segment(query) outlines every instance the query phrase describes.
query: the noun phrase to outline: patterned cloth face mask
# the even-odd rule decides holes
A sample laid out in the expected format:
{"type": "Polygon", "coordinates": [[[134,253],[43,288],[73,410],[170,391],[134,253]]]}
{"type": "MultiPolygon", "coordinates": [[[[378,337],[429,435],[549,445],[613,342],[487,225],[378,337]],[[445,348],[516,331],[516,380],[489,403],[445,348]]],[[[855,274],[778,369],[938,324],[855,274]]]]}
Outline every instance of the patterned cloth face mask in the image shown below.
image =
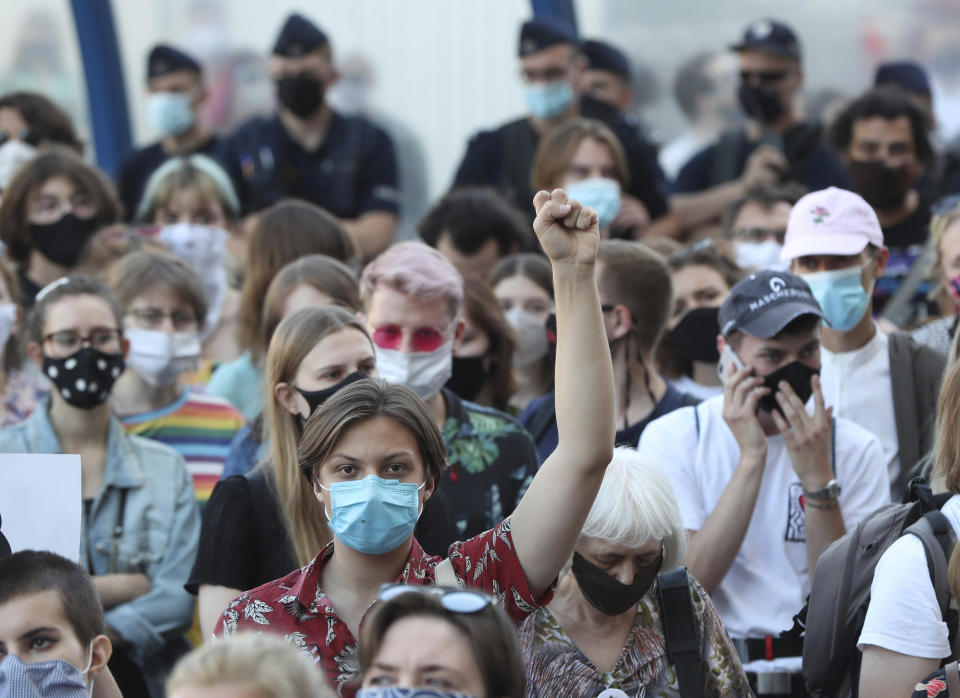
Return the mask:
{"type": "Polygon", "coordinates": [[[357,698],[477,698],[471,694],[455,692],[451,692],[433,688],[421,688],[399,687],[391,686],[389,687],[374,687],[362,689],[357,693],[357,698]]]}
{"type": "Polygon", "coordinates": [[[88,652],[88,666],[82,671],[65,660],[59,659],[36,662],[25,662],[16,655],[8,654],[0,662],[0,698],[86,698],[92,694],[93,682],[88,686],[86,678],[92,664],[92,653],[93,647],[92,642],[88,652]]]}

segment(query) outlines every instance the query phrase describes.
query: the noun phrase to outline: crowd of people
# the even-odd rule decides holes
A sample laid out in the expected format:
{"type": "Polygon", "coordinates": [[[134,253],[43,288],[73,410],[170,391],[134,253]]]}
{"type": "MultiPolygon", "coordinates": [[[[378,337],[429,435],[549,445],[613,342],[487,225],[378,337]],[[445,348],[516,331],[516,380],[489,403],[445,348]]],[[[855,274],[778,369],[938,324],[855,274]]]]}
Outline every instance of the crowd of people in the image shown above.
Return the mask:
{"type": "MultiPolygon", "coordinates": [[[[203,67],[186,46],[157,45],[147,55],[147,115],[162,139],[131,154],[113,181],[87,161],[70,119],[42,94],[0,96],[0,427],[0,453],[80,455],[81,541],[77,561],[0,542],[0,696],[273,697],[807,696],[815,654],[804,640],[805,603],[818,582],[853,573],[823,556],[883,511],[939,510],[946,555],[960,534],[960,168],[933,136],[930,81],[916,62],[884,63],[871,86],[823,123],[804,117],[802,42],[788,25],[768,18],[752,22],[725,53],[697,55],[677,75],[676,92],[692,130],[660,151],[631,113],[631,64],[622,51],[600,40],[582,40],[565,22],[540,16],[521,25],[517,53],[528,113],[470,139],[451,186],[422,216],[416,241],[394,240],[403,185],[388,132],[365,117],[338,113],[325,99],[338,74],[330,39],[310,18],[293,13],[278,32],[270,60],[277,110],[219,135],[197,118],[206,96],[203,67]],[[722,100],[720,82],[735,62],[737,102],[722,100]],[[739,125],[715,135],[719,114],[739,103],[739,125]]],[[[898,529],[885,542],[848,639],[847,694],[888,697],[957,694],[957,622],[940,601],[951,593],[923,541],[898,529]]],[[[960,592],[960,554],[949,565],[951,586],[960,592]]]]}

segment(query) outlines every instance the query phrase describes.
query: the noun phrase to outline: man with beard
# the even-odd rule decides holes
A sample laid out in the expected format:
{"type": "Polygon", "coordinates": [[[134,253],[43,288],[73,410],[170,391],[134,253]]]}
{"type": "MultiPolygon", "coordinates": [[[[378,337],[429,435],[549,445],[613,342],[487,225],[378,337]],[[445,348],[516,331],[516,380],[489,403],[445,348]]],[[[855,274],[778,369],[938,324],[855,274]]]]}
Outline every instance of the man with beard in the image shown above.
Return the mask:
{"type": "Polygon", "coordinates": [[[268,118],[255,117],[226,139],[219,156],[230,172],[246,214],[254,213],[288,196],[318,204],[337,217],[350,235],[361,256],[369,260],[390,244],[397,221],[397,172],[392,143],[384,131],[360,116],[344,117],[325,103],[325,92],[337,78],[329,39],[319,28],[299,14],[292,14],[286,21],[273,47],[270,68],[277,92],[277,113],[268,118]]]}
{"type": "Polygon", "coordinates": [[[681,169],[674,182],[671,205],[682,227],[715,226],[725,208],[755,186],[797,181],[809,189],[821,189],[832,185],[849,187],[849,181],[840,161],[821,144],[821,125],[802,120],[798,99],[804,80],[799,40],[789,27],[773,20],[761,19],[748,26],[741,42],[731,48],[739,54],[740,81],[738,95],[741,107],[749,119],[746,128],[724,134],[713,144],[698,153],[681,169]]]}
{"type": "MultiPolygon", "coordinates": [[[[874,290],[874,312],[880,313],[896,292],[923,252],[929,233],[930,203],[917,190],[917,179],[933,164],[934,154],[929,139],[927,118],[921,109],[899,90],[885,87],[870,91],[853,102],[839,115],[831,130],[831,143],[843,159],[853,183],[853,190],[860,194],[876,212],[890,256],[886,271],[874,290]]],[[[890,319],[903,326],[917,324],[926,319],[928,313],[927,286],[920,284],[911,292],[907,309],[890,319]]]]}

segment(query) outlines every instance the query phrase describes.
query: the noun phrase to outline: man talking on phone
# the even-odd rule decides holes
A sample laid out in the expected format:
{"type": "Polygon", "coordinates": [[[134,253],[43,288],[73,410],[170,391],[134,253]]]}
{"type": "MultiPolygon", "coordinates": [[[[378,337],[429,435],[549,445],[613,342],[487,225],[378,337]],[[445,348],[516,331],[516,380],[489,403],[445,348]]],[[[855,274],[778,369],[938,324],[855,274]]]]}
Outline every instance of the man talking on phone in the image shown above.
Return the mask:
{"type": "Polygon", "coordinates": [[[889,501],[889,487],[882,450],[875,436],[851,421],[834,418],[824,402],[819,379],[821,310],[805,281],[788,272],[760,271],[737,283],[719,311],[720,334],[717,339],[724,392],[694,407],[681,408],[649,424],[641,437],[638,450],[662,465],[678,498],[689,540],[685,564],[711,595],[729,633],[737,646],[757,696],[805,696],[801,669],[802,640],[778,637],[790,627],[810,590],[812,573],[821,552],[870,512],[889,501]]]}

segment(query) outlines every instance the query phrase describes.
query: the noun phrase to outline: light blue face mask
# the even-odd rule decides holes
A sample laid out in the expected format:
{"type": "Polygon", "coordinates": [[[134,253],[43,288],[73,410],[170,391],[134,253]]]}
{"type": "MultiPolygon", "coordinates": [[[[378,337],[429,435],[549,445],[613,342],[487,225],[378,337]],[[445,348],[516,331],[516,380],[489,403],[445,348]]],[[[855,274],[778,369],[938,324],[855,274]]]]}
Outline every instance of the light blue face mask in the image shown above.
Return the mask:
{"type": "Polygon", "coordinates": [[[476,698],[470,694],[446,691],[433,688],[392,687],[376,687],[361,689],[357,694],[357,698],[476,698]]]}
{"type": "Polygon", "coordinates": [[[192,109],[190,96],[185,94],[168,92],[159,92],[149,95],[147,105],[147,118],[150,125],[155,131],[164,136],[172,136],[181,134],[191,127],[195,121],[195,116],[192,109]]]}
{"type": "Polygon", "coordinates": [[[528,107],[533,115],[537,118],[547,120],[555,118],[567,110],[573,101],[574,95],[572,85],[566,81],[554,81],[556,82],[532,83],[524,85],[524,96],[528,107]]]}
{"type": "Polygon", "coordinates": [[[843,332],[849,331],[861,320],[870,303],[870,297],[863,287],[862,280],[862,265],[840,269],[799,275],[809,286],[814,297],[823,311],[825,319],[832,330],[843,332]]]}
{"type": "Polygon", "coordinates": [[[613,179],[604,177],[597,177],[574,182],[565,186],[565,190],[569,198],[575,199],[584,205],[594,208],[598,214],[600,228],[606,228],[615,220],[620,211],[621,203],[621,188],[619,182],[613,179]]]}
{"type": "Polygon", "coordinates": [[[20,698],[28,695],[34,698],[88,698],[92,690],[92,683],[89,688],[84,678],[92,663],[92,645],[91,643],[87,669],[82,671],[63,659],[59,659],[36,662],[25,662],[16,655],[8,654],[0,662],[0,698],[20,698]]]}
{"type": "Polygon", "coordinates": [[[330,528],[340,541],[352,549],[366,554],[379,555],[394,550],[406,541],[412,534],[420,514],[419,491],[426,484],[403,483],[370,475],[358,481],[336,482],[329,488],[317,483],[320,488],[330,492],[331,513],[328,518],[330,528]]]}

